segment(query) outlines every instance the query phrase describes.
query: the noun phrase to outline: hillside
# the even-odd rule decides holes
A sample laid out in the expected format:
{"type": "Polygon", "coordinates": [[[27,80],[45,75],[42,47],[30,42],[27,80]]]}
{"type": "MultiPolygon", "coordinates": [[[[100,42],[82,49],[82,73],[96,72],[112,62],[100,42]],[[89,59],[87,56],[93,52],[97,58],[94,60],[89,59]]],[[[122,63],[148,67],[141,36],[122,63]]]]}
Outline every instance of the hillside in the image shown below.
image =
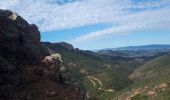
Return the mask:
{"type": "Polygon", "coordinates": [[[169,100],[170,98],[169,94],[170,92],[170,58],[170,54],[168,54],[154,59],[148,62],[139,68],[134,71],[129,77],[131,79],[135,81],[134,83],[124,90],[121,91],[119,98],[121,100],[127,98],[132,98],[132,100],[169,100]]]}
{"type": "Polygon", "coordinates": [[[100,52],[96,52],[80,50],[74,47],[67,43],[54,43],[44,42],[43,45],[48,48],[48,50],[52,53],[54,52],[58,52],[62,54],[65,66],[71,71],[72,80],[73,82],[77,80],[80,82],[75,84],[83,84],[87,91],[87,97],[98,100],[98,99],[102,100],[102,98],[107,98],[111,96],[109,95],[113,95],[117,92],[133,83],[134,82],[128,79],[128,75],[141,65],[150,60],[165,54],[163,53],[158,53],[152,54],[146,53],[148,54],[143,57],[134,56],[136,57],[128,56],[133,53],[131,52],[123,52],[119,53],[119,51],[117,52],[114,51],[114,56],[111,52],[106,55],[100,52]],[[116,91],[114,92],[109,92],[105,90],[116,91]]]}
{"type": "Polygon", "coordinates": [[[140,78],[144,79],[148,78],[161,76],[164,75],[168,75],[170,72],[170,68],[169,70],[170,66],[170,61],[169,63],[170,59],[170,54],[169,54],[162,56],[155,59],[149,62],[148,62],[144,65],[138,69],[134,71],[133,75],[132,73],[130,77],[133,79],[142,79],[140,78]]]}

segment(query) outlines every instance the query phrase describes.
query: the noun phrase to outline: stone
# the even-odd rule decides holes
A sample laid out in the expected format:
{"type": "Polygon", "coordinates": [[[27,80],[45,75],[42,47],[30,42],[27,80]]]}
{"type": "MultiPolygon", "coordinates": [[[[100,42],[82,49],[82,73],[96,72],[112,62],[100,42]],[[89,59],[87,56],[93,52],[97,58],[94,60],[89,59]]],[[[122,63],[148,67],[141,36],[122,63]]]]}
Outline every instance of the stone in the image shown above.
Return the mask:
{"type": "Polygon", "coordinates": [[[149,96],[151,96],[151,97],[156,95],[156,92],[154,91],[150,91],[146,94],[149,96]]]}
{"type": "Polygon", "coordinates": [[[16,21],[17,17],[17,15],[18,14],[14,13],[8,17],[14,21],[16,21]]]}
{"type": "Polygon", "coordinates": [[[164,89],[168,87],[169,86],[165,83],[163,83],[159,85],[159,89],[164,89]]]}

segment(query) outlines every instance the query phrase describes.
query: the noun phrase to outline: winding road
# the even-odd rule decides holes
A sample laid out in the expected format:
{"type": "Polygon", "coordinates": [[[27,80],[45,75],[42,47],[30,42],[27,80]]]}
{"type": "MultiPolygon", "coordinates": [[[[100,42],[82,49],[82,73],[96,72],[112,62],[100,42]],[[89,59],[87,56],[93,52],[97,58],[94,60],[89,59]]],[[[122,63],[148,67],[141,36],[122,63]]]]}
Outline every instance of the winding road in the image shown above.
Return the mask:
{"type": "Polygon", "coordinates": [[[106,89],[102,88],[103,84],[99,79],[92,76],[87,76],[87,77],[93,85],[95,88],[97,83],[98,84],[101,85],[98,87],[98,91],[99,90],[106,92],[114,92],[114,90],[112,89],[106,89]]]}

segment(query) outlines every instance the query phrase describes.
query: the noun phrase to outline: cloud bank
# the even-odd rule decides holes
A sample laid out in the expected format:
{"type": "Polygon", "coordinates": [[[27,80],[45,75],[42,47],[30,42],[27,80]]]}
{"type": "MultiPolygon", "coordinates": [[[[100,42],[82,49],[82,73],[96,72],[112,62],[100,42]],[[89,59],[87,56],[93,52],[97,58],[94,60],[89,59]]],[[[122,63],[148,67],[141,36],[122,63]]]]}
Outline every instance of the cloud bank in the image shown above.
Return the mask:
{"type": "Polygon", "coordinates": [[[85,34],[76,38],[72,40],[71,39],[71,43],[79,43],[84,42],[105,36],[109,36],[109,35],[126,33],[134,31],[141,30],[156,28],[169,28],[170,24],[170,0],[145,0],[147,1],[142,0],[142,2],[137,2],[137,0],[1,0],[0,3],[0,8],[3,9],[8,9],[13,11],[19,14],[29,21],[30,23],[34,23],[38,25],[40,29],[41,32],[45,32],[65,29],[83,26],[102,23],[111,24],[112,26],[111,28],[85,34]]]}

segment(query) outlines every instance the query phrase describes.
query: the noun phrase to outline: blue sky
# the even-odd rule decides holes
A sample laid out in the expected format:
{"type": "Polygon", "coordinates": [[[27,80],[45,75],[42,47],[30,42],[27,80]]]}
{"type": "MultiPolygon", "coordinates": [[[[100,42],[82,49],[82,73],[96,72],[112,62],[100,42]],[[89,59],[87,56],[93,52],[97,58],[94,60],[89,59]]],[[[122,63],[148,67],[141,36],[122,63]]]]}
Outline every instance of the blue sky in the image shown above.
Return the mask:
{"type": "Polygon", "coordinates": [[[90,49],[90,50],[106,48],[110,48],[126,46],[142,45],[151,44],[170,44],[170,0],[0,0],[0,9],[9,9],[25,18],[29,23],[33,23],[37,25],[41,33],[41,40],[43,41],[56,42],[60,42],[64,41],[72,44],[76,47],[83,49],[90,49]]]}

